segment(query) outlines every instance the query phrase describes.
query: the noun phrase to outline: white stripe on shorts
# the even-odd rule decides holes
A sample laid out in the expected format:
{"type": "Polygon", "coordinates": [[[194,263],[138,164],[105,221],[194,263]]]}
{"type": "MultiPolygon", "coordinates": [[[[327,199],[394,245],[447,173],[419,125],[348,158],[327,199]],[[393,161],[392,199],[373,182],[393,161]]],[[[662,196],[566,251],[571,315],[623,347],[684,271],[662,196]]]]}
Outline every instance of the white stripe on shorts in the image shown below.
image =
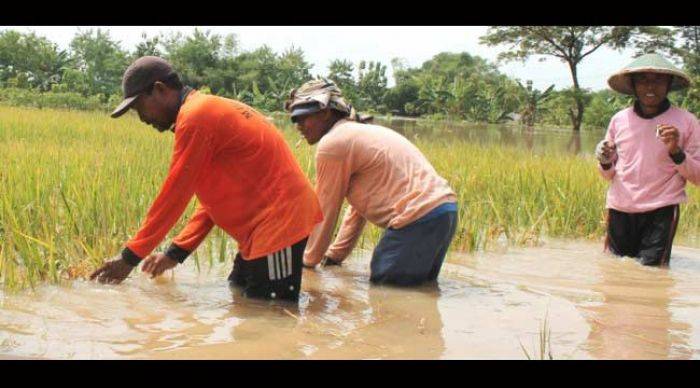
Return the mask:
{"type": "Polygon", "coordinates": [[[273,254],[268,254],[270,255],[267,255],[268,268],[269,278],[271,280],[275,280],[276,278],[274,271],[274,259],[273,254]]]}
{"type": "Polygon", "coordinates": [[[291,247],[287,247],[285,250],[287,267],[288,269],[288,276],[291,275],[292,275],[292,252],[291,247]]]}
{"type": "Polygon", "coordinates": [[[286,252],[287,251],[284,250],[280,251],[280,260],[282,271],[283,278],[285,278],[288,276],[286,262],[286,252]]]}
{"type": "Polygon", "coordinates": [[[287,247],[279,251],[267,255],[268,273],[269,280],[277,280],[285,278],[291,275],[293,271],[292,266],[292,251],[291,247],[287,247]]]}

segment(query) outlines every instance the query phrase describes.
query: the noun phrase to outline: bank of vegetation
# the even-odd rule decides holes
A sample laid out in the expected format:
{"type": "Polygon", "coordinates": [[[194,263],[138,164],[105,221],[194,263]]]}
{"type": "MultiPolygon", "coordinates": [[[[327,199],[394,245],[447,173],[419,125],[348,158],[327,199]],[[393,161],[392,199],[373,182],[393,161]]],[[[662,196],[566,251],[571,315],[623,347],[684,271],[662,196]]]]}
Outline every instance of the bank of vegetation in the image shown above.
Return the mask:
{"type": "MultiPolygon", "coordinates": [[[[274,52],[268,45],[243,52],[235,35],[220,35],[198,30],[190,35],[176,34],[146,37],[131,51],[123,49],[105,29],[78,31],[67,49],[62,50],[48,38],[32,33],[23,33],[12,30],[0,31],[0,103],[7,105],[107,111],[120,100],[120,81],[124,70],[133,59],[143,55],[157,55],[167,58],[177,69],[186,83],[207,92],[241,100],[265,112],[280,111],[290,89],[315,76],[323,76],[335,81],[358,110],[388,115],[494,123],[514,121],[526,126],[551,125],[580,129],[605,127],[614,112],[630,104],[630,99],[607,90],[593,91],[579,87],[579,65],[600,47],[635,48],[639,51],[658,51],[673,59],[695,79],[700,81],[700,27],[694,26],[668,28],[650,27],[605,27],[601,26],[545,27],[520,26],[516,27],[492,27],[481,39],[482,44],[505,48],[498,61],[519,61],[535,56],[562,61],[562,74],[571,74],[572,88],[535,90],[530,81],[513,79],[498,71],[497,64],[468,53],[440,53],[417,67],[410,67],[399,57],[387,64],[369,59],[355,63],[341,58],[331,61],[324,74],[311,74],[312,65],[305,59],[303,50],[292,46],[282,52],[274,52]],[[394,79],[393,87],[388,87],[387,66],[391,66],[394,79]]],[[[696,82],[692,89],[671,95],[674,102],[697,114],[700,108],[700,82],[696,82]]]]}

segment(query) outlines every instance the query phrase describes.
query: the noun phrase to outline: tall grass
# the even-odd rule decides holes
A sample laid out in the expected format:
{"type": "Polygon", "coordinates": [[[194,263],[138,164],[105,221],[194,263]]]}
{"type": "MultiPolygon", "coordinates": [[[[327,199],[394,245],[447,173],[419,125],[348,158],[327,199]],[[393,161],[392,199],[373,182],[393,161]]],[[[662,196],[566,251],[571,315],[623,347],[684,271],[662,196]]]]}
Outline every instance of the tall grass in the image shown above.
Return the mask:
{"type": "MultiPolygon", "coordinates": [[[[161,134],[139,122],[131,113],[118,120],[111,119],[104,113],[48,110],[0,106],[0,276],[0,281],[5,289],[32,286],[41,281],[52,281],[85,276],[105,259],[120,251],[122,243],[134,233],[159,189],[167,172],[173,139],[172,134],[161,134]]],[[[529,151],[495,145],[486,147],[441,137],[441,140],[421,138],[415,141],[442,176],[448,180],[459,196],[459,225],[452,248],[462,250],[488,249],[494,242],[506,240],[512,244],[533,244],[543,236],[585,238],[598,238],[604,234],[604,196],[606,183],[598,177],[593,158],[552,152],[537,156],[529,151]]],[[[235,247],[217,228],[198,251],[200,259],[224,261],[235,247]]],[[[310,178],[314,176],[313,150],[284,121],[283,132],[303,169],[310,178]]],[[[692,234],[700,230],[700,209],[698,189],[689,188],[691,200],[683,209],[679,234],[692,234]]],[[[360,243],[368,246],[378,239],[381,229],[368,226],[360,243]]],[[[185,215],[172,232],[177,232],[187,220],[185,215]]]]}

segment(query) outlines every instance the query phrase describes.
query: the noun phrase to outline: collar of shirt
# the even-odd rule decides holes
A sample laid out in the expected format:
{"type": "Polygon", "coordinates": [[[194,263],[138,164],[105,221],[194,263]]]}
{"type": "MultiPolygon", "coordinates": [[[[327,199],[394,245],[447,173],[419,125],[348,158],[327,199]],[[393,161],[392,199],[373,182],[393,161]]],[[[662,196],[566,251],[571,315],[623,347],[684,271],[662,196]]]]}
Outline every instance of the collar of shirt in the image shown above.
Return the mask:
{"type": "Polygon", "coordinates": [[[638,100],[634,101],[634,112],[640,117],[644,119],[651,119],[656,117],[666,112],[671,106],[670,102],[667,97],[661,104],[659,109],[656,114],[651,115],[647,115],[643,112],[638,100]]]}
{"type": "MultiPolygon", "coordinates": [[[[178,106],[177,110],[179,116],[179,112],[181,107],[185,101],[188,95],[194,90],[193,88],[188,86],[184,86],[181,90],[180,93],[180,97],[178,106]]],[[[176,128],[176,122],[175,122],[172,127],[172,131],[175,132],[176,128]]]]}

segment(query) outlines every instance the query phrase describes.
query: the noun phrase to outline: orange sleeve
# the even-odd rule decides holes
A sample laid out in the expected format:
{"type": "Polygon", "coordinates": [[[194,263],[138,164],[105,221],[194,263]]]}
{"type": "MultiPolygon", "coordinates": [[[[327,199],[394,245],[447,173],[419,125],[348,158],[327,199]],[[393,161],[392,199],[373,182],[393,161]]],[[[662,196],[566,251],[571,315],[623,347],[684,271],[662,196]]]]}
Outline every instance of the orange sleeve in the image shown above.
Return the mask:
{"type": "Polygon", "coordinates": [[[184,125],[176,129],[175,146],[168,175],[159,193],[151,206],[143,223],[137,234],[126,243],[126,248],[132,251],[135,256],[142,259],[155,249],[185,210],[195,191],[197,181],[201,174],[207,169],[213,154],[211,135],[200,126],[195,125],[189,126],[184,125]]]}
{"type": "Polygon", "coordinates": [[[214,226],[213,222],[204,208],[200,205],[199,205],[183,230],[174,238],[172,242],[182,249],[191,253],[198,247],[214,226]]]}

